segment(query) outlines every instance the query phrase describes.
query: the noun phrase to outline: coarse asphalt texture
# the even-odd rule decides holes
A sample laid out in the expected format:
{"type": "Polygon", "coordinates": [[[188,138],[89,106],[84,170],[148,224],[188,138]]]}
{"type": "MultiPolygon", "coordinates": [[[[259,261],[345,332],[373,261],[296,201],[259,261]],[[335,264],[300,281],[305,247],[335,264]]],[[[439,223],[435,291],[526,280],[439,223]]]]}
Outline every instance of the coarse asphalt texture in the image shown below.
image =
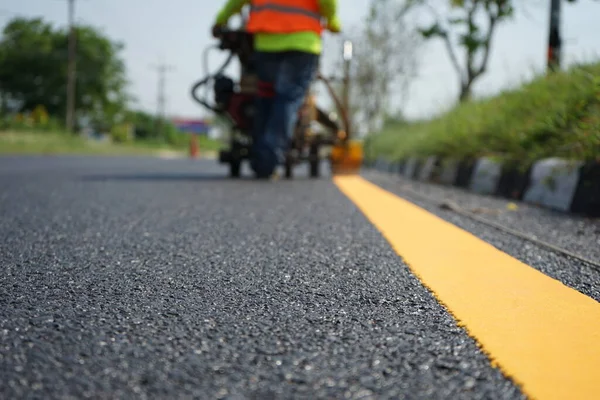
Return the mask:
{"type": "MultiPolygon", "coordinates": [[[[450,315],[420,283],[374,227],[327,177],[311,181],[302,170],[294,181],[258,182],[251,179],[230,180],[215,161],[163,160],[144,158],[36,157],[2,157],[0,163],[0,398],[192,398],[249,399],[328,398],[377,399],[519,399],[525,396],[494,367],[450,315]]],[[[578,264],[563,260],[553,268],[568,277],[578,276],[578,264]]],[[[504,234],[476,227],[487,239],[511,246],[504,234]]],[[[521,245],[526,258],[549,257],[547,251],[521,245]]],[[[465,226],[473,223],[462,217],[452,216],[465,226]]]]}

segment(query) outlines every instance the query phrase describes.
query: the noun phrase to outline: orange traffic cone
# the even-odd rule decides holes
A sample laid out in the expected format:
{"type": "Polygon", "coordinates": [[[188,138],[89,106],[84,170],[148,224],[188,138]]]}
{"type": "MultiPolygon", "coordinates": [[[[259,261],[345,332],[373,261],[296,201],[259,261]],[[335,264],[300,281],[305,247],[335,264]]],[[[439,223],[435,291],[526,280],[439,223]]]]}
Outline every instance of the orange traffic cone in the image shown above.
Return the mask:
{"type": "Polygon", "coordinates": [[[191,134],[190,138],[189,149],[190,153],[190,157],[194,159],[198,157],[199,153],[199,149],[197,135],[193,134],[191,134]]]}

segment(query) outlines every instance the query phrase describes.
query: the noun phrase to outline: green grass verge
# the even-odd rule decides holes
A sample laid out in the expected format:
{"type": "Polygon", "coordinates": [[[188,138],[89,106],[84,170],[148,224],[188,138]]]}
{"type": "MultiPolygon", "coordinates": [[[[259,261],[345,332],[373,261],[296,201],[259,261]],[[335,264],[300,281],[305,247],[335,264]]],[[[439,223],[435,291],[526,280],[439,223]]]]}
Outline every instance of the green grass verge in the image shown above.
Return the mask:
{"type": "MultiPolygon", "coordinates": [[[[94,155],[152,155],[169,154],[186,156],[187,144],[183,143],[175,146],[157,142],[138,141],[129,143],[120,143],[100,142],[62,133],[46,132],[10,131],[0,133],[0,154],[71,154],[94,155]]],[[[220,148],[220,142],[200,136],[198,139],[201,154],[205,152],[214,152],[220,148]]]]}
{"type": "Polygon", "coordinates": [[[365,154],[367,159],[383,158],[389,161],[395,161],[410,157],[438,156],[443,158],[464,159],[487,156],[511,163],[526,164],[545,157],[558,157],[581,160],[600,160],[600,63],[572,67],[566,71],[537,78],[516,90],[506,91],[494,97],[462,104],[445,114],[429,121],[415,123],[386,125],[381,132],[367,136],[365,143],[365,154]]]}

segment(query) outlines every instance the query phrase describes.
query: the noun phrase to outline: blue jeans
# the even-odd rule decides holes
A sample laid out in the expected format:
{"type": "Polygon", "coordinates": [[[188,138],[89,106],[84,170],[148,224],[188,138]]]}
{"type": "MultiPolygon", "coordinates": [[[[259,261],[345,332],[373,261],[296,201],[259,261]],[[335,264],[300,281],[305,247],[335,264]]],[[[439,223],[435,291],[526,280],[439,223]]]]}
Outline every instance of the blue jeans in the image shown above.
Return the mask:
{"type": "Polygon", "coordinates": [[[256,102],[251,166],[258,177],[266,177],[272,174],[277,165],[282,164],[296,125],[299,109],[302,105],[309,88],[316,75],[319,61],[319,55],[295,51],[273,53],[267,52],[256,52],[255,56],[258,79],[258,94],[256,102]]]}

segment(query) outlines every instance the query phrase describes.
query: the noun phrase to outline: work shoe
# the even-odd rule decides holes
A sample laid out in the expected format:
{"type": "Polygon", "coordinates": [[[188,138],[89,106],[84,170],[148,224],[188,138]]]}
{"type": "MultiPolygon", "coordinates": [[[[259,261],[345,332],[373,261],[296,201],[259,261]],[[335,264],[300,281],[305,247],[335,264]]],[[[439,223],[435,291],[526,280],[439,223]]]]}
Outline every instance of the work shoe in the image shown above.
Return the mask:
{"type": "Polygon", "coordinates": [[[271,179],[276,171],[277,167],[277,161],[274,156],[267,151],[263,151],[261,155],[258,151],[255,151],[250,161],[250,165],[257,179],[271,179]]]}
{"type": "Polygon", "coordinates": [[[276,169],[270,174],[263,174],[257,173],[255,170],[254,174],[256,179],[261,180],[268,180],[274,182],[280,180],[282,175],[280,171],[276,169]]]}
{"type": "Polygon", "coordinates": [[[274,182],[280,180],[282,175],[282,174],[279,168],[276,168],[271,175],[269,179],[274,182]]]}

